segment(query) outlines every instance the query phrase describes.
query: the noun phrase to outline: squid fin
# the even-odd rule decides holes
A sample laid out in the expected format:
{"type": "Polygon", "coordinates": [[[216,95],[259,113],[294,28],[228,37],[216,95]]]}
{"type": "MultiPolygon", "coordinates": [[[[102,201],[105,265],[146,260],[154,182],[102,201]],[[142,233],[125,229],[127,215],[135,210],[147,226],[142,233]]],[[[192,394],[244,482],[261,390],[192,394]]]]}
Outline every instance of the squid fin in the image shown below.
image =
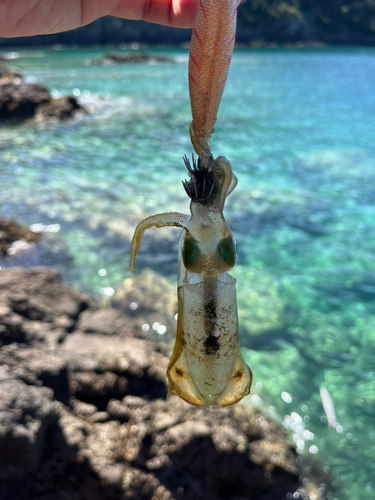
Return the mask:
{"type": "Polygon", "coordinates": [[[241,400],[245,396],[249,394],[253,376],[252,375],[252,371],[244,361],[241,354],[240,349],[238,349],[238,353],[230,379],[223,393],[218,397],[216,407],[223,407],[231,405],[241,400]]]}

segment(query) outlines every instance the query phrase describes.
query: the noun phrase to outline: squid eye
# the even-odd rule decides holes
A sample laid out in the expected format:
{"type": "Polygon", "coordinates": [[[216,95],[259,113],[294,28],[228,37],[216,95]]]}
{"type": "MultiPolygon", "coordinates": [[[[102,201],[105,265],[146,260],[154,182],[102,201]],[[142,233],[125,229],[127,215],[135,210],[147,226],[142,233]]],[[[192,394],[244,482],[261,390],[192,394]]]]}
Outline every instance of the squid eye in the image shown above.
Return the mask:
{"type": "Polygon", "coordinates": [[[182,255],[184,264],[187,270],[196,264],[200,256],[200,251],[198,241],[190,236],[185,238],[182,250],[182,255]]]}
{"type": "Polygon", "coordinates": [[[235,265],[236,257],[236,244],[232,236],[228,236],[220,241],[217,247],[217,251],[223,260],[226,264],[232,267],[235,265]]]}

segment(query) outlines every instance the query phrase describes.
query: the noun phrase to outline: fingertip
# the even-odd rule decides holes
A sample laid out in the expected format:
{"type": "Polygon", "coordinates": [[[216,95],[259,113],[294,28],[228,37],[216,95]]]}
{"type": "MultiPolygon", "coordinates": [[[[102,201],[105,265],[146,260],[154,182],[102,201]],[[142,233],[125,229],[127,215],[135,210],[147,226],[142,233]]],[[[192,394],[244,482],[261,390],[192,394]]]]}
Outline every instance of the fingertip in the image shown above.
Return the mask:
{"type": "Polygon", "coordinates": [[[198,3],[193,0],[144,0],[143,12],[141,18],[145,21],[177,28],[191,28],[194,23],[195,15],[198,3]]]}
{"type": "Polygon", "coordinates": [[[184,28],[192,28],[193,24],[194,24],[195,16],[198,4],[196,0],[172,0],[174,18],[174,22],[172,21],[173,25],[177,27],[184,28]]]}

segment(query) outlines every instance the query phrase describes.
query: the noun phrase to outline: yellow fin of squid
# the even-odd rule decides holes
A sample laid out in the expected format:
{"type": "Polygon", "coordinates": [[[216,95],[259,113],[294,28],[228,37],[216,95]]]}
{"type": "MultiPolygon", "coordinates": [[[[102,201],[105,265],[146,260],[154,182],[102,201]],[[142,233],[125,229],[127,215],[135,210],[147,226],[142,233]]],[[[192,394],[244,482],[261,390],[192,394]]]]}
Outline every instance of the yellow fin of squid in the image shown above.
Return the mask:
{"type": "Polygon", "coordinates": [[[224,391],[214,400],[207,400],[204,396],[200,394],[190,374],[183,345],[177,338],[176,341],[176,346],[180,353],[176,359],[171,358],[168,368],[167,374],[171,392],[192,404],[208,408],[222,408],[233,404],[239,401],[244,397],[249,394],[252,381],[252,373],[250,369],[244,361],[239,350],[233,371],[224,391]]]}

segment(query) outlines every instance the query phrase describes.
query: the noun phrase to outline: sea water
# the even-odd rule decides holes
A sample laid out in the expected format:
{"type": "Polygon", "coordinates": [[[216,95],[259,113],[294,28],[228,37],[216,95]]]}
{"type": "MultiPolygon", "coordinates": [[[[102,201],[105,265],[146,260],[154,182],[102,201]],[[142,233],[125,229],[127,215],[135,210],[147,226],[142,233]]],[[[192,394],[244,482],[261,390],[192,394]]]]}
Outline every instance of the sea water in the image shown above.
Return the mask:
{"type": "MultiPolygon", "coordinates": [[[[253,390],[246,403],[259,405],[289,428],[299,454],[318,458],[338,489],[331,498],[359,500],[375,498],[375,79],[375,49],[360,48],[236,49],[212,142],[213,154],[229,158],[240,183],[226,203],[226,218],[238,242],[238,262],[233,274],[239,283],[237,288],[243,353],[254,374],[253,390]],[[329,414],[329,427],[320,392],[330,395],[336,417],[329,414]]],[[[56,97],[73,93],[91,113],[60,124],[34,123],[0,128],[0,216],[11,216],[19,222],[55,235],[56,255],[52,263],[60,269],[64,280],[96,295],[111,295],[116,285],[129,276],[129,247],[134,226],[145,216],[165,211],[188,212],[188,200],[180,181],[187,176],[181,157],[192,152],[188,134],[190,115],[187,81],[187,50],[148,51],[173,57],[172,63],[105,66],[90,64],[105,53],[105,49],[27,51],[16,53],[14,63],[24,71],[27,83],[44,83],[56,97]]],[[[179,231],[161,229],[152,249],[139,256],[138,269],[149,266],[173,281],[176,276],[176,244],[179,231]]],[[[49,263],[40,257],[36,264],[49,263]]]]}

